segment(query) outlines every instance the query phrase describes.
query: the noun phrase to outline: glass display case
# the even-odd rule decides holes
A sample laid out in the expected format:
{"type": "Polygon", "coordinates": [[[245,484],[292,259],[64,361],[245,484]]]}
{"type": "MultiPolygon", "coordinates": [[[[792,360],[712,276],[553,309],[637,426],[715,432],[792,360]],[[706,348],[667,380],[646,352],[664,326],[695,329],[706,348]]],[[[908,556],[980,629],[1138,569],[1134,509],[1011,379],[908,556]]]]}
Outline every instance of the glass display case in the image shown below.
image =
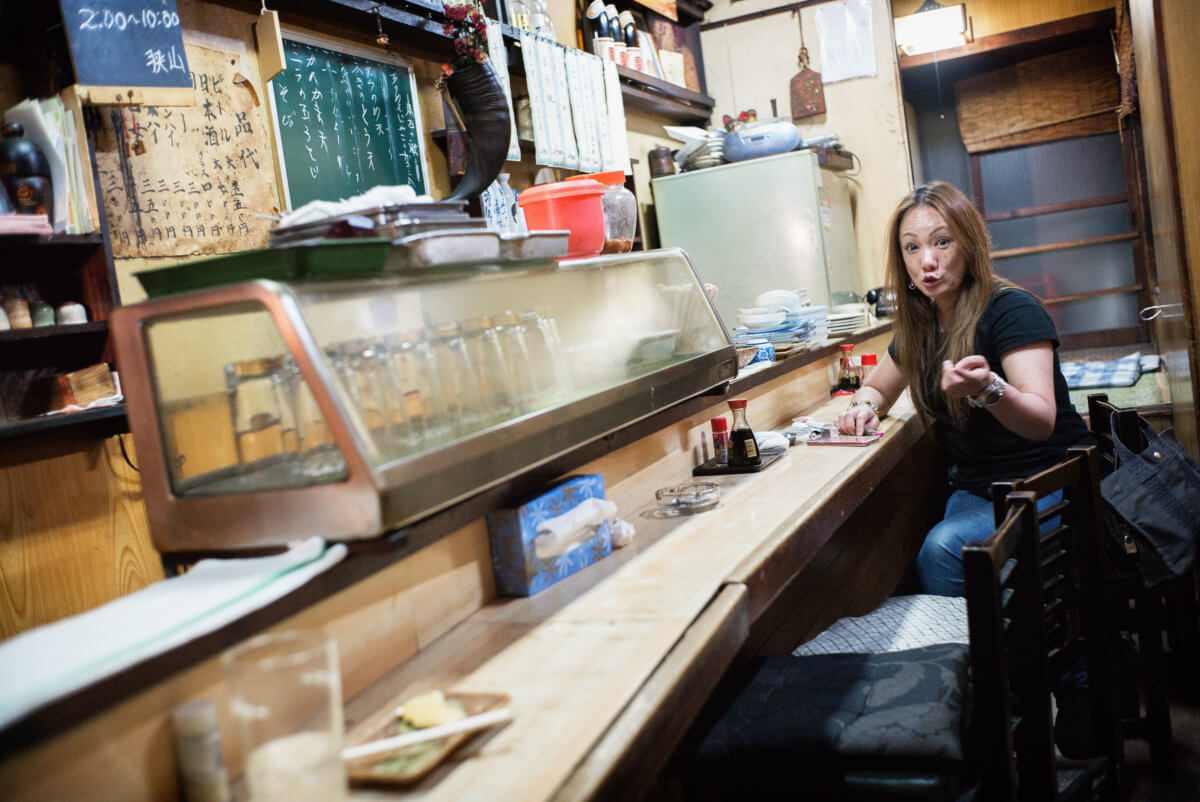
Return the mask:
{"type": "Polygon", "coordinates": [[[335,540],[367,539],[406,525],[605,434],[734,378],[737,357],[684,252],[670,249],[576,260],[451,266],[352,280],[254,280],[160,298],[114,310],[112,324],[155,546],[162,552],[225,550],[280,545],[311,534],[335,540]]]}

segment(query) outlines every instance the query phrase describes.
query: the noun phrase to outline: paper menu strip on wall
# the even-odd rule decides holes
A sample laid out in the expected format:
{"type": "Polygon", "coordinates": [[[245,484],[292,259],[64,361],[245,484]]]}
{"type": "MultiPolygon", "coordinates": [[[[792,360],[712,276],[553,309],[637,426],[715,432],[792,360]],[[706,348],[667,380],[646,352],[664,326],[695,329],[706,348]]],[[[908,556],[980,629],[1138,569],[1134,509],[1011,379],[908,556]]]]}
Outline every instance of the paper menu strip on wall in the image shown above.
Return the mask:
{"type": "Polygon", "coordinates": [[[589,67],[584,58],[589,55],[575,50],[566,50],[566,69],[571,111],[579,161],[579,170],[589,173],[599,171],[601,166],[598,140],[596,133],[599,127],[600,113],[602,106],[598,105],[592,91],[593,85],[588,79],[589,67]]]}
{"type": "Polygon", "coordinates": [[[521,156],[512,98],[511,81],[508,65],[507,51],[504,45],[502,30],[499,23],[490,19],[485,20],[488,43],[488,55],[503,90],[510,115],[510,139],[507,157],[507,161],[521,161],[521,156]]]}
{"type": "Polygon", "coordinates": [[[603,65],[611,148],[610,161],[604,165],[606,170],[623,170],[627,176],[632,173],[625,127],[626,126],[622,95],[616,63],[604,60],[603,65]]]}
{"type": "Polygon", "coordinates": [[[521,57],[524,63],[527,87],[530,100],[531,116],[535,148],[535,164],[545,164],[548,156],[548,143],[546,126],[547,116],[543,94],[541,90],[540,70],[535,37],[531,32],[521,29],[519,33],[521,45],[521,57]]]}
{"type": "Polygon", "coordinates": [[[576,142],[575,123],[572,116],[571,94],[567,74],[567,49],[556,42],[549,42],[551,60],[556,78],[556,86],[562,138],[563,158],[562,166],[576,170],[580,169],[580,154],[576,142]]]}
{"type": "Polygon", "coordinates": [[[567,166],[565,154],[565,138],[563,104],[568,101],[564,93],[565,87],[560,86],[558,67],[555,60],[561,62],[561,58],[556,49],[557,44],[535,35],[535,41],[539,59],[541,84],[546,101],[548,123],[547,128],[550,141],[550,158],[548,162],[550,166],[563,167],[567,166]]]}
{"type": "Polygon", "coordinates": [[[594,125],[596,156],[598,163],[596,169],[602,171],[610,168],[612,161],[612,135],[609,118],[604,73],[604,60],[590,54],[583,54],[590,57],[583,59],[584,73],[588,86],[588,90],[596,117],[594,125]]]}

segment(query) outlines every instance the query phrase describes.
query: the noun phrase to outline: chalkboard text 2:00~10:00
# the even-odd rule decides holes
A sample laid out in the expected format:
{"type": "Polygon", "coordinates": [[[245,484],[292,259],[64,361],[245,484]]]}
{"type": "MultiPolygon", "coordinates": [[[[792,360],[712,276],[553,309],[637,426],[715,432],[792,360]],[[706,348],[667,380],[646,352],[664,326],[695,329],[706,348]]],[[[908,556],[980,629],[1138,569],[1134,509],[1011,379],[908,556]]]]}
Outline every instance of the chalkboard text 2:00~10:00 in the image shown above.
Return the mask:
{"type": "Polygon", "coordinates": [[[178,14],[170,11],[145,8],[139,12],[125,12],[102,8],[80,8],[77,13],[83,17],[78,29],[92,31],[114,30],[122,31],[131,26],[138,26],[149,29],[178,27],[180,23],[178,14]]]}

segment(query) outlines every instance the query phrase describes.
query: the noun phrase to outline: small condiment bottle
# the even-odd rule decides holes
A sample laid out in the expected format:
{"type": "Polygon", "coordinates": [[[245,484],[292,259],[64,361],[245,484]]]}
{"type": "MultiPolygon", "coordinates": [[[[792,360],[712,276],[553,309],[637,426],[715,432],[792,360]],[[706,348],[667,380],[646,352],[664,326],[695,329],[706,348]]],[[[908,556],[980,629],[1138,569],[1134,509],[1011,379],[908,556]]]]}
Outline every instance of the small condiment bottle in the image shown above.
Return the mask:
{"type": "Polygon", "coordinates": [[[841,353],[837,391],[833,395],[852,395],[861,388],[861,381],[859,371],[852,354],[853,344],[846,343],[839,346],[841,353]]]}
{"type": "Polygon", "coordinates": [[[746,411],[747,403],[746,399],[732,399],[728,403],[733,415],[733,419],[730,431],[730,436],[728,460],[729,467],[753,467],[761,464],[761,458],[754,435],[746,419],[746,411]]]}
{"type": "Polygon", "coordinates": [[[723,416],[711,419],[710,424],[711,424],[715,461],[719,463],[727,463],[729,459],[729,437],[728,422],[723,416]]]}
{"type": "Polygon", "coordinates": [[[861,379],[863,383],[868,379],[870,374],[877,364],[877,355],[874,353],[866,353],[861,356],[861,379]]]}

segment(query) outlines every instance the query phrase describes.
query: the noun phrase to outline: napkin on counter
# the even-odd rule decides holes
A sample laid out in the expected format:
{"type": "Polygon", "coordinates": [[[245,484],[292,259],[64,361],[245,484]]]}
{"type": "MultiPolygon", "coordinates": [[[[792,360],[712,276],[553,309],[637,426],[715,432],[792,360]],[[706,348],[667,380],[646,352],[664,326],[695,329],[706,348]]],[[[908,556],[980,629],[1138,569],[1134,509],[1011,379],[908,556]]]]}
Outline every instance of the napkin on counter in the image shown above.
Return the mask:
{"type": "Polygon", "coordinates": [[[605,499],[595,498],[587,498],[565,513],[537,524],[535,540],[535,547],[538,558],[547,559],[562,553],[592,536],[600,525],[617,514],[617,504],[605,499]]]}
{"type": "Polygon", "coordinates": [[[0,730],[50,701],[212,631],[291,592],[345,557],[346,547],[341,543],[328,548],[320,537],[314,537],[297,543],[285,553],[266,557],[201,560],[186,574],[161,581],[90,611],[17,635],[0,645],[0,730]]]}

